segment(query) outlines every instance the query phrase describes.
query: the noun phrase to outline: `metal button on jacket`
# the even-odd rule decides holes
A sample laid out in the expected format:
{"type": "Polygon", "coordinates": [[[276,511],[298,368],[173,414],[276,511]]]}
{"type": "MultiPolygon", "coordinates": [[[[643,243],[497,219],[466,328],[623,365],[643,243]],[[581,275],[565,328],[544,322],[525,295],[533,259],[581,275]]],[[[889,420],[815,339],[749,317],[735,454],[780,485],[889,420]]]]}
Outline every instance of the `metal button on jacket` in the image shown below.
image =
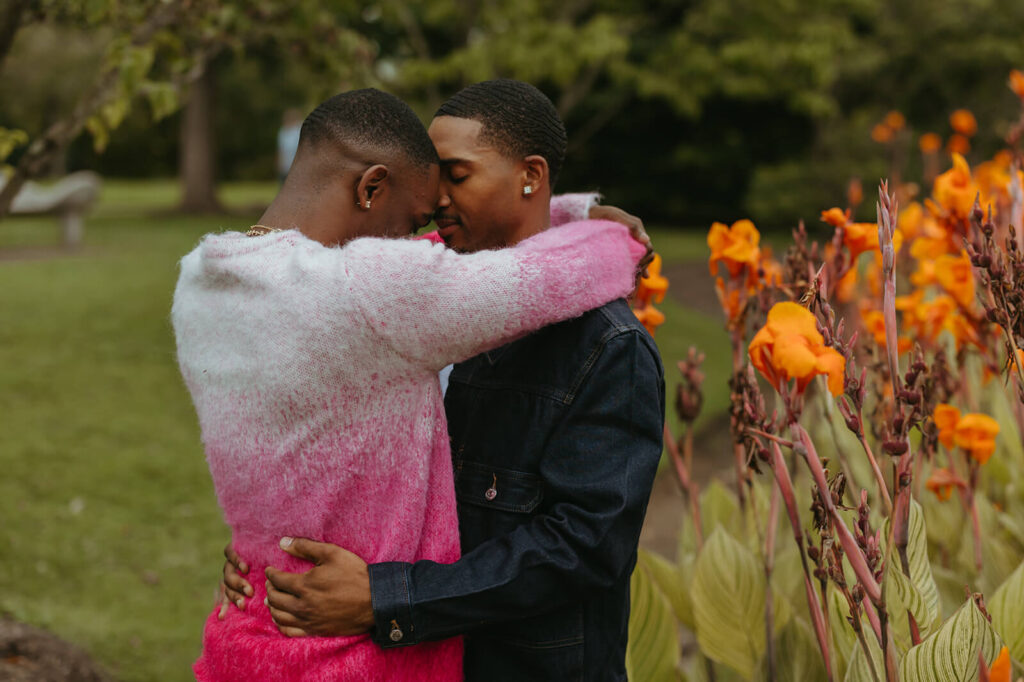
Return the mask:
{"type": "Polygon", "coordinates": [[[404,636],[402,631],[395,620],[391,620],[391,629],[389,635],[390,639],[394,642],[399,642],[404,636]]]}

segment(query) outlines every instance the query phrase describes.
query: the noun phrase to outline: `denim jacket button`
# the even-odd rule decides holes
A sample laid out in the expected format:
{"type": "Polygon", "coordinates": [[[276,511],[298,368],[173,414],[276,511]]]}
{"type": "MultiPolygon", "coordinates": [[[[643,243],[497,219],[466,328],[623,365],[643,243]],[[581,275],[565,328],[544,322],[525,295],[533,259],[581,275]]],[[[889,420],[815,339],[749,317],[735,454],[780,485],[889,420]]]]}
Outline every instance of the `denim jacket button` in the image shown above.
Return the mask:
{"type": "Polygon", "coordinates": [[[497,491],[495,487],[491,487],[486,490],[484,495],[487,500],[491,501],[495,499],[497,495],[497,491]]]}
{"type": "Polygon", "coordinates": [[[403,633],[397,624],[393,619],[392,621],[392,627],[389,634],[389,638],[394,642],[398,642],[404,637],[403,633]]]}

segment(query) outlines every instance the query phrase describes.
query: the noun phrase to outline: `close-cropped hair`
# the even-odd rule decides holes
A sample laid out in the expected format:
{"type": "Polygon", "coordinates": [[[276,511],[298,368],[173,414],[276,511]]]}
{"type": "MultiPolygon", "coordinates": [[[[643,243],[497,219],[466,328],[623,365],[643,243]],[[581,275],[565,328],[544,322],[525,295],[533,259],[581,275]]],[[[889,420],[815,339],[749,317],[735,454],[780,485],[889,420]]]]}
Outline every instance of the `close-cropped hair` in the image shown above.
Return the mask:
{"type": "Polygon", "coordinates": [[[477,83],[464,88],[441,105],[434,117],[449,116],[480,121],[482,125],[480,139],[510,158],[520,159],[530,155],[540,155],[547,161],[549,172],[549,183],[553,188],[564,159],[567,146],[567,136],[565,127],[552,102],[537,88],[525,82],[508,79],[498,79],[477,83]]]}
{"type": "Polygon", "coordinates": [[[300,145],[335,143],[342,146],[377,150],[386,154],[402,158],[421,168],[438,163],[437,153],[421,121],[407,104],[393,95],[371,88],[342,92],[326,100],[316,107],[303,122],[300,133],[300,145]]]}

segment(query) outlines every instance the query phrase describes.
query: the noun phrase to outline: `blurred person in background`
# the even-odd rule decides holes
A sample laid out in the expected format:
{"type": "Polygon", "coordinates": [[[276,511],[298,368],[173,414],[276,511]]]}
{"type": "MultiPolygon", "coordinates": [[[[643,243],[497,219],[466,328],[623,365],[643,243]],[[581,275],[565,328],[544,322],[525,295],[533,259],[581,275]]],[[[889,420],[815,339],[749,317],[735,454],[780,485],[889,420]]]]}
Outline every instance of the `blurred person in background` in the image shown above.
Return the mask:
{"type": "Polygon", "coordinates": [[[299,144],[301,127],[303,120],[301,112],[295,108],[289,108],[283,113],[282,124],[277,134],[277,149],[275,162],[279,181],[283,184],[296,155],[299,144]]]}

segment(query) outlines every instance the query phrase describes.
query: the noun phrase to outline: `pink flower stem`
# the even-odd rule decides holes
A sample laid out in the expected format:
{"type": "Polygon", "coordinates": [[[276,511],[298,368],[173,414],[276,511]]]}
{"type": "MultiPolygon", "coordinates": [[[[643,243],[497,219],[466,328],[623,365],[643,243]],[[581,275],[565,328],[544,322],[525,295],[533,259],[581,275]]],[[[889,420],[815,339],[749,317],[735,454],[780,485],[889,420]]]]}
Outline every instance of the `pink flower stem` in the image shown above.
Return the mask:
{"type": "Polygon", "coordinates": [[[969,511],[971,519],[975,565],[977,571],[980,575],[983,567],[983,561],[982,540],[979,516],[976,497],[976,489],[978,478],[978,466],[976,462],[972,460],[969,464],[970,468],[969,483],[966,493],[968,499],[969,511]]]}
{"type": "MultiPolygon", "coordinates": [[[[733,450],[738,498],[741,512],[745,511],[747,501],[746,486],[746,473],[745,450],[738,438],[739,434],[733,433],[733,450]]],[[[742,339],[738,330],[731,328],[732,362],[734,376],[742,371],[744,365],[742,357],[742,339]]]]}
{"type": "Polygon", "coordinates": [[[778,486],[773,486],[771,495],[764,550],[764,566],[766,583],[765,596],[765,612],[766,652],[768,671],[768,679],[773,681],[776,677],[776,655],[774,641],[774,595],[771,582],[774,566],[774,558],[776,531],[778,523],[779,491],[778,486]]]}
{"type": "Polygon", "coordinates": [[[881,587],[875,579],[859,546],[833,503],[824,467],[808,434],[799,423],[795,422],[791,424],[792,438],[797,446],[796,450],[807,463],[813,478],[820,491],[820,496],[833,523],[837,537],[858,579],[872,603],[879,604],[881,599],[881,587]]]}
{"type": "MultiPolygon", "coordinates": [[[[689,463],[689,457],[684,460],[680,453],[678,444],[671,432],[667,423],[664,427],[664,442],[674,466],[675,473],[690,506],[691,517],[694,527],[698,552],[702,548],[703,542],[702,524],[699,500],[699,487],[692,479],[689,463]]],[[[684,447],[692,451],[692,438],[687,428],[687,437],[684,443],[684,447]]]]}
{"type": "Polygon", "coordinates": [[[884,475],[881,470],[871,448],[862,431],[858,436],[869,462],[875,477],[877,485],[879,486],[879,493],[885,507],[886,515],[891,515],[893,510],[893,504],[886,484],[884,475]]]}
{"type": "Polygon", "coordinates": [[[794,534],[794,538],[798,548],[804,574],[805,593],[815,633],[825,664],[828,680],[833,680],[832,665],[823,609],[813,585],[805,551],[803,534],[796,503],[796,498],[786,462],[778,443],[772,440],[771,445],[773,455],[770,465],[774,473],[778,489],[781,494],[794,534]]]}

